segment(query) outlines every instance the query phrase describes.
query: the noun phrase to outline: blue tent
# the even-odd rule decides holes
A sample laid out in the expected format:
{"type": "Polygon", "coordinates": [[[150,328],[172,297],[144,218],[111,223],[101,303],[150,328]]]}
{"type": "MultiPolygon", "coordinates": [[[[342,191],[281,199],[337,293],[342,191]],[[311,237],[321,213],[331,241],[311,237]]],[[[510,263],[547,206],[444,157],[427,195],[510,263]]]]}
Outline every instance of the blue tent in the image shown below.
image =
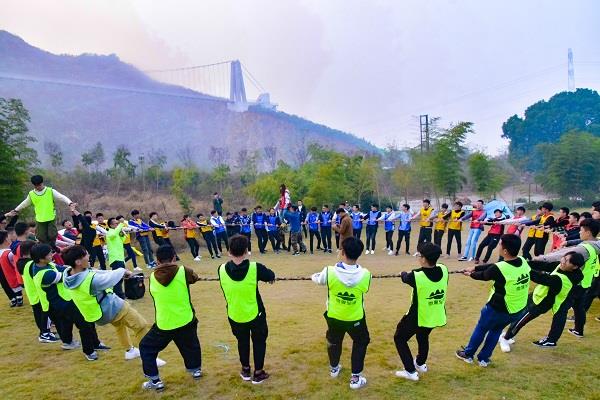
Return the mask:
{"type": "Polygon", "coordinates": [[[502,201],[495,199],[491,201],[484,205],[484,210],[485,209],[488,216],[488,218],[493,215],[493,214],[496,209],[500,209],[504,215],[508,218],[513,218],[513,213],[506,203],[502,201]]]}

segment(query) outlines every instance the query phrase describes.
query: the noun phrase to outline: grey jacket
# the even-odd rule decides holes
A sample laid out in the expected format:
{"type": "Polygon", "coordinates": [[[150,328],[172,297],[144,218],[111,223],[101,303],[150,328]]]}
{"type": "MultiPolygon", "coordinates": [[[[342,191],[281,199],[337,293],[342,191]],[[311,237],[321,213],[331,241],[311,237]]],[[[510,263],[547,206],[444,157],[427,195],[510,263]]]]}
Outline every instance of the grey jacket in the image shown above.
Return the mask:
{"type": "Polygon", "coordinates": [[[542,255],[534,258],[534,260],[546,262],[556,262],[560,261],[563,256],[567,253],[571,252],[575,252],[581,254],[586,262],[589,257],[589,253],[582,245],[582,243],[587,243],[592,245],[596,250],[599,255],[600,253],[600,241],[585,241],[575,246],[562,248],[551,253],[546,255],[542,255]]]}
{"type": "MultiPolygon", "coordinates": [[[[102,312],[102,317],[94,323],[100,325],[104,325],[112,322],[124,306],[124,300],[113,293],[108,293],[105,295],[104,290],[111,288],[117,284],[124,277],[125,269],[121,268],[117,269],[109,271],[99,270],[93,270],[95,274],[90,285],[90,294],[95,295],[100,304],[102,312]]],[[[88,269],[73,275],[68,275],[72,268],[68,267],[63,273],[63,284],[69,289],[74,289],[80,286],[88,275],[92,270],[88,269]]]]}

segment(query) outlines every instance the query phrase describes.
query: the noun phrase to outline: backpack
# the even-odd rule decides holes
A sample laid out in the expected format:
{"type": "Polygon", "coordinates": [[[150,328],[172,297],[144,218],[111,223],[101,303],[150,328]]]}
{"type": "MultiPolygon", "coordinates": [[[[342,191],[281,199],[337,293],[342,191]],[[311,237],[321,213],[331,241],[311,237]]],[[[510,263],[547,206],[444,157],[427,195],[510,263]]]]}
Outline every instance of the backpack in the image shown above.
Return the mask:
{"type": "Polygon", "coordinates": [[[138,273],[140,274],[132,275],[129,279],[124,279],[125,295],[127,299],[134,300],[143,298],[146,290],[143,273],[138,273]]]}

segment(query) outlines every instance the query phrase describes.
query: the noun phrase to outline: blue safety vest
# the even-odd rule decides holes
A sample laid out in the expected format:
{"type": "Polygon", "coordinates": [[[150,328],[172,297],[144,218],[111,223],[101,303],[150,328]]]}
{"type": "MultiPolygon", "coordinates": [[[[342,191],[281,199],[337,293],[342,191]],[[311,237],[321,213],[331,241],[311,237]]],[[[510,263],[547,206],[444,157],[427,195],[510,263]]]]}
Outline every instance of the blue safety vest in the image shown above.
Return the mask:
{"type": "Polygon", "coordinates": [[[217,225],[215,228],[215,232],[217,233],[221,233],[225,231],[225,226],[221,221],[219,217],[211,217],[211,221],[214,221],[217,225]]]}
{"type": "Polygon", "coordinates": [[[386,213],[384,216],[384,229],[386,232],[391,231],[393,231],[395,227],[395,221],[388,221],[388,218],[394,216],[394,212],[392,212],[389,214],[386,213]]]}
{"type": "Polygon", "coordinates": [[[318,231],[318,225],[317,221],[319,220],[319,216],[316,212],[312,212],[308,214],[309,230],[312,231],[318,231]]]}
{"type": "Polygon", "coordinates": [[[331,219],[331,212],[327,211],[329,212],[321,212],[320,216],[321,222],[321,227],[330,227],[331,225],[330,221],[331,219]]]}
{"type": "Polygon", "coordinates": [[[376,226],[377,226],[377,222],[378,214],[381,212],[377,211],[370,211],[367,223],[367,225],[376,226]]]}
{"type": "Polygon", "coordinates": [[[240,218],[241,228],[241,232],[244,233],[251,233],[251,220],[249,216],[247,215],[241,215],[240,218]]]}
{"type": "Polygon", "coordinates": [[[358,213],[351,213],[352,221],[352,225],[353,229],[362,229],[363,224],[362,219],[363,217],[361,212],[356,212],[358,213]]]}
{"type": "Polygon", "coordinates": [[[277,231],[277,225],[276,227],[277,219],[278,217],[275,215],[271,216],[270,214],[268,217],[268,220],[267,231],[271,232],[276,231],[277,231]]]}
{"type": "Polygon", "coordinates": [[[257,214],[254,214],[253,218],[254,222],[254,226],[255,230],[258,229],[264,229],[264,222],[265,214],[261,213],[257,214]]]}

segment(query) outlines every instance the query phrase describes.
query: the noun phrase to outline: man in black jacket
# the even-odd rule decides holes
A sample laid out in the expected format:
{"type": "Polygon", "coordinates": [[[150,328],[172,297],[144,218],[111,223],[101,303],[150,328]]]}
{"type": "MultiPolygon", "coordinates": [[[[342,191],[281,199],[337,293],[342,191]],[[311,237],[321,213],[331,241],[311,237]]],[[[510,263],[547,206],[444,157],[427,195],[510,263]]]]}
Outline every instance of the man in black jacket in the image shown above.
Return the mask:
{"type": "Polygon", "coordinates": [[[266,350],[266,340],[268,336],[268,329],[265,308],[258,289],[258,281],[273,283],[275,279],[275,273],[260,263],[251,262],[247,259],[248,249],[248,237],[240,235],[235,235],[229,239],[229,253],[232,259],[218,268],[219,279],[227,304],[228,318],[232,332],[238,342],[239,359],[242,366],[240,376],[245,381],[250,381],[254,384],[259,384],[270,377],[264,370],[264,361],[266,350]],[[250,338],[252,338],[255,371],[252,376],[249,357],[250,353],[250,338]]]}

